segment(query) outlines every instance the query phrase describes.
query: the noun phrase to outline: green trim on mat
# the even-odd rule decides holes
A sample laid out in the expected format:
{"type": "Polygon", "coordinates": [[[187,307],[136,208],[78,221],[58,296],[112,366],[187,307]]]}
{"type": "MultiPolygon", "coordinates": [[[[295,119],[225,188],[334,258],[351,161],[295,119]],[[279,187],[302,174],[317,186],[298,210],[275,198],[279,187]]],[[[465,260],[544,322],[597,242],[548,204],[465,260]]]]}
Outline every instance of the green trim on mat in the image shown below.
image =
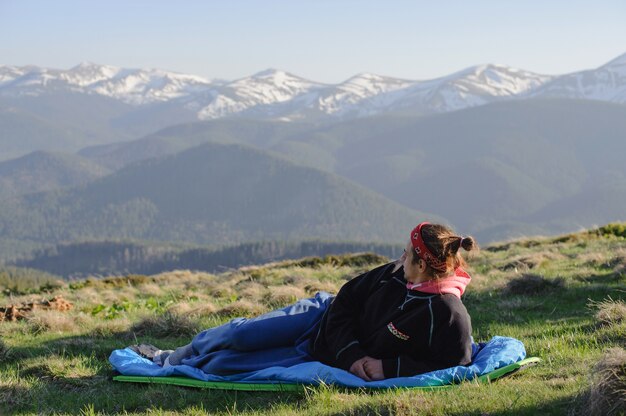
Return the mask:
{"type": "Polygon", "coordinates": [[[269,383],[219,382],[203,381],[191,378],[183,377],[157,377],[127,376],[121,375],[113,377],[115,381],[144,383],[165,384],[190,387],[211,389],[228,390],[253,391],[300,391],[304,390],[304,385],[292,383],[269,383]]]}
{"type": "MultiPolygon", "coordinates": [[[[259,383],[231,382],[219,382],[203,381],[191,378],[183,377],[158,377],[128,376],[120,375],[113,377],[113,380],[123,382],[129,382],[162,384],[211,389],[226,390],[253,391],[301,392],[305,389],[306,385],[301,384],[277,382],[259,383]]],[[[506,375],[538,363],[542,360],[537,357],[531,357],[503,367],[478,377],[476,380],[480,383],[488,383],[506,375]]],[[[424,390],[429,391],[446,389],[458,386],[460,384],[451,384],[453,385],[409,387],[398,387],[414,390],[424,390]]]]}
{"type": "Polygon", "coordinates": [[[525,368],[539,363],[541,359],[537,357],[530,357],[525,359],[509,365],[502,367],[483,375],[478,377],[477,380],[480,383],[488,383],[508,374],[525,368]]]}

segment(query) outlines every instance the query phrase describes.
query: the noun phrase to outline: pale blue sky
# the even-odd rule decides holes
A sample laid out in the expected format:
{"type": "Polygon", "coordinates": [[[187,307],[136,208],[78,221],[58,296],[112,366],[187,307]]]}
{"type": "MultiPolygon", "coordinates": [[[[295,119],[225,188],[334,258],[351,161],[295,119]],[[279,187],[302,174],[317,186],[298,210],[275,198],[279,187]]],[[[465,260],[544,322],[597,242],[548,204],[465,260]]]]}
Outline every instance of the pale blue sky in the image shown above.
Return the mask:
{"type": "Polygon", "coordinates": [[[84,61],[127,67],[152,67],[200,75],[209,78],[236,79],[271,67],[285,70],[312,80],[335,83],[363,71],[410,79],[429,79],[448,74],[476,64],[499,63],[546,74],[559,74],[597,67],[626,52],[626,0],[580,1],[576,0],[510,1],[506,0],[426,1],[271,0],[257,1],[136,1],[0,0],[0,64],[17,65],[31,64],[57,68],[68,68],[84,61]]]}

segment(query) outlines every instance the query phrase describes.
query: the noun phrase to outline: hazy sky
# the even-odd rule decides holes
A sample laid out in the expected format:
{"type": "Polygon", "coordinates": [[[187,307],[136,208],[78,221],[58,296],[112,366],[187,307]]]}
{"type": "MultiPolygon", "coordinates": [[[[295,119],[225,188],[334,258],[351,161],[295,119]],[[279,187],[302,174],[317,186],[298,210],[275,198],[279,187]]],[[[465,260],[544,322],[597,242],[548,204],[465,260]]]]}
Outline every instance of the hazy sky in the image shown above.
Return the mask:
{"type": "Polygon", "coordinates": [[[269,68],[278,68],[317,81],[336,83],[362,71],[416,80],[439,77],[476,64],[498,63],[546,74],[559,74],[597,67],[626,52],[626,0],[579,1],[575,0],[511,1],[505,0],[423,1],[309,0],[207,1],[57,0],[0,0],[0,64],[17,65],[31,64],[57,68],[68,68],[84,61],[127,67],[152,67],[199,75],[209,78],[235,79],[269,68]]]}

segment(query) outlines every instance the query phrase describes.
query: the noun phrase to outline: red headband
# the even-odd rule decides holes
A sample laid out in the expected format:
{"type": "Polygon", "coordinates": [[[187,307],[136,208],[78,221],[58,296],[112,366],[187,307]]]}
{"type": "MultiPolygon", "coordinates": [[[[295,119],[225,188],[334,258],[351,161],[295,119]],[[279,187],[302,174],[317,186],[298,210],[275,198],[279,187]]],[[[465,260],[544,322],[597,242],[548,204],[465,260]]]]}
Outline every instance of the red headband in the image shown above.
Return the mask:
{"type": "Polygon", "coordinates": [[[416,226],[411,233],[411,242],[414,249],[417,255],[426,262],[429,266],[438,271],[445,272],[447,269],[447,265],[445,261],[442,261],[432,254],[425,244],[422,237],[421,232],[423,225],[431,225],[427,222],[423,222],[416,226]]]}

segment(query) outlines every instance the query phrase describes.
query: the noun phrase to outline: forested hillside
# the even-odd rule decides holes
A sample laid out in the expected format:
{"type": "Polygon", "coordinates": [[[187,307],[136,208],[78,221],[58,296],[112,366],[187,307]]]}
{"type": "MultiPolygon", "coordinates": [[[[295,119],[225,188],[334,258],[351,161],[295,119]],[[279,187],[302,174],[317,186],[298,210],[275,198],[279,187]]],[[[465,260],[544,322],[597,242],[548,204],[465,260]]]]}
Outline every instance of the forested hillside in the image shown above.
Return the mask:
{"type": "Polygon", "coordinates": [[[256,149],[239,145],[206,144],[181,153],[136,164],[86,185],[69,190],[27,195],[19,198],[0,201],[0,226],[3,238],[34,242],[56,243],[64,241],[116,239],[133,239],[218,245],[267,240],[300,241],[314,239],[346,241],[394,242],[412,228],[416,219],[439,219],[435,216],[409,209],[336,175],[296,165],[289,161],[256,149]]]}

